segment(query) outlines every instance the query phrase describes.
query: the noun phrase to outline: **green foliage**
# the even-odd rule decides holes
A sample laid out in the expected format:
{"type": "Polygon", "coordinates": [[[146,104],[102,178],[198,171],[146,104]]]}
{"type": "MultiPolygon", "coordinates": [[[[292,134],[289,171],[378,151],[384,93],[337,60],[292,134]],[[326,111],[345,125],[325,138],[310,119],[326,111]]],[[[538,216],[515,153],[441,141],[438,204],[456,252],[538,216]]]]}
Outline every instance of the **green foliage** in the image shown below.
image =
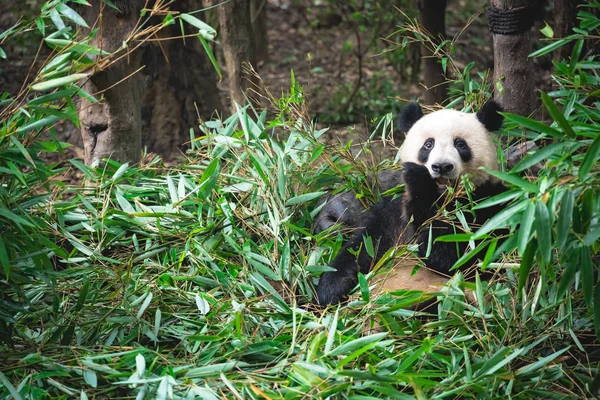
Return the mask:
{"type": "MultiPolygon", "coordinates": [[[[287,138],[281,142],[268,132],[265,114],[255,115],[250,108],[242,108],[228,120],[208,122],[202,137],[195,139],[186,164],[165,170],[156,158],[142,169],[110,162],[103,168],[90,168],[72,160],[91,184],[65,188],[54,193],[47,219],[63,252],[53,255],[52,281],[22,284],[22,292],[30,299],[29,312],[15,315],[13,339],[24,345],[21,351],[11,353],[6,362],[10,370],[3,371],[4,395],[17,391],[22,398],[69,396],[113,396],[215,398],[222,392],[243,397],[295,397],[300,393],[313,397],[388,396],[404,398],[459,396],[528,398],[551,394],[556,384],[567,388],[568,374],[557,361],[570,347],[551,350],[558,323],[548,325],[547,313],[535,312],[541,299],[528,304],[529,319],[516,304],[513,290],[518,276],[509,272],[506,284],[465,283],[459,273],[442,292],[438,318],[420,319],[406,308],[420,301],[421,293],[409,291],[374,296],[365,277],[360,277],[360,298],[339,309],[318,311],[311,308],[313,277],[325,270],[339,239],[310,233],[314,202],[323,193],[315,190],[331,166],[319,162],[319,133],[300,120],[271,121],[269,125],[287,138]],[[464,298],[467,287],[476,290],[479,300],[474,306],[464,298]],[[531,327],[545,325],[544,333],[529,335],[531,327]]],[[[9,289],[7,295],[17,299],[17,292],[9,289]]]]}
{"type": "MultiPolygon", "coordinates": [[[[562,46],[573,41],[573,51],[568,61],[555,62],[555,80],[559,87],[551,93],[541,93],[542,104],[553,123],[548,125],[518,115],[506,114],[507,122],[506,133],[515,138],[525,137],[539,143],[540,149],[527,155],[508,173],[493,173],[518,189],[510,198],[509,208],[483,225],[470,239],[482,238],[490,231],[506,228],[509,232],[506,242],[499,250],[510,253],[515,252],[520,258],[518,293],[521,301],[526,303],[528,290],[535,286],[537,298],[548,307],[562,307],[561,331],[572,334],[573,330],[595,330],[595,335],[600,337],[600,310],[595,306],[600,292],[598,281],[598,254],[600,250],[600,171],[598,167],[600,158],[600,114],[595,96],[597,91],[599,65],[596,54],[582,52],[587,40],[600,26],[600,21],[591,14],[584,11],[579,13],[582,28],[566,40],[561,40],[562,46]],[[526,180],[518,176],[539,162],[543,165],[535,179],[526,180]]],[[[558,47],[553,43],[537,51],[532,55],[542,55],[558,47]]],[[[591,7],[600,8],[600,3],[595,2],[591,7]]]]}
{"type": "MultiPolygon", "coordinates": [[[[68,4],[74,3],[90,6],[85,0],[70,1],[64,0],[54,0],[43,3],[39,17],[29,23],[21,21],[0,35],[0,44],[16,38],[33,30],[38,31],[47,45],[55,51],[40,69],[32,84],[11,97],[7,92],[0,96],[0,214],[0,265],[2,272],[0,283],[0,340],[8,340],[18,314],[31,314],[30,306],[33,295],[23,290],[23,285],[36,283],[54,284],[56,276],[52,271],[63,266],[63,261],[69,259],[70,246],[77,248],[83,246],[78,239],[68,235],[59,240],[55,217],[63,221],[64,215],[53,208],[57,192],[65,190],[65,186],[60,175],[66,173],[66,168],[41,160],[44,153],[62,152],[67,146],[56,139],[55,125],[60,121],[70,121],[78,125],[76,97],[84,97],[94,101],[99,101],[79,87],[78,82],[88,78],[94,68],[102,68],[115,56],[90,45],[90,41],[97,31],[93,30],[87,38],[78,41],[71,23],[78,27],[87,27],[86,21],[68,4]]],[[[206,40],[214,38],[214,30],[190,15],[180,14],[173,18],[187,22],[200,29],[199,35],[204,35],[206,40]]],[[[124,40],[124,47],[116,55],[129,50],[124,40]]]]}
{"type": "MultiPolygon", "coordinates": [[[[371,274],[359,277],[359,286],[349,304],[320,311],[311,306],[313,284],[341,246],[341,235],[311,234],[315,203],[325,189],[340,181],[364,195],[364,166],[345,149],[335,149],[317,140],[322,134],[305,118],[302,89],[293,76],[290,94],[275,101],[280,113],[273,118],[244,106],[227,120],[206,122],[181,165],[166,168],[158,158],[136,167],[109,161],[102,167],[89,167],[75,160],[62,167],[42,162],[39,153],[59,151],[65,146],[53,140],[51,125],[66,115],[77,121],[72,96],[81,91],[70,77],[82,70],[83,58],[63,57],[71,62],[34,81],[46,91],[14,100],[3,96],[0,138],[0,196],[1,334],[5,342],[0,370],[0,398],[208,398],[434,398],[590,398],[597,395],[599,380],[583,335],[599,328],[600,296],[597,281],[599,238],[599,114],[596,102],[597,59],[575,46],[573,58],[557,64],[558,90],[541,96],[545,108],[554,121],[551,125],[507,114],[507,134],[547,142],[547,146],[525,157],[513,170],[495,173],[511,187],[508,193],[481,203],[477,207],[505,201],[507,209],[473,234],[455,235],[454,240],[484,239],[486,265],[506,267],[501,280],[466,282],[458,272],[440,292],[437,313],[427,314],[407,309],[423,299],[419,291],[400,291],[378,294],[371,290],[372,280],[401,249],[389,252],[371,274]],[[68,167],[79,170],[86,179],[86,185],[67,185],[59,180],[68,167]],[[519,174],[540,161],[545,165],[536,179],[519,174]],[[503,228],[509,230],[500,246],[487,233],[503,228]],[[41,132],[49,132],[51,140],[40,140],[41,132]]],[[[380,120],[377,133],[382,135],[390,119],[380,120]]],[[[374,243],[366,239],[364,249],[372,253],[374,243]]],[[[597,31],[573,39],[585,40],[597,31]]]]}
{"type": "MultiPolygon", "coordinates": [[[[568,61],[555,62],[555,77],[558,87],[554,92],[540,94],[545,109],[554,122],[549,127],[508,113],[507,118],[514,128],[508,132],[515,136],[526,136],[543,144],[554,138],[554,143],[547,143],[544,148],[522,159],[511,171],[516,174],[539,162],[544,163],[531,191],[524,191],[514,203],[527,205],[504,223],[512,230],[520,230],[517,241],[508,246],[506,250],[516,249],[529,266],[520,270],[520,289],[526,285],[531,264],[539,267],[541,291],[552,301],[561,302],[567,295],[570,309],[583,300],[587,306],[589,318],[593,318],[596,329],[596,335],[600,336],[600,311],[594,307],[594,296],[597,287],[598,261],[596,255],[600,250],[600,230],[598,226],[600,215],[600,170],[597,165],[600,158],[600,113],[593,97],[598,84],[598,68],[597,55],[585,55],[582,51],[585,39],[590,34],[588,30],[581,28],[571,38],[563,43],[574,42],[572,54],[568,61]]],[[[581,24],[596,33],[600,23],[587,12],[579,12],[581,24]]],[[[535,53],[544,55],[548,48],[556,48],[553,43],[535,53]]],[[[573,320],[565,324],[565,329],[573,329],[573,320]]]]}
{"type": "Polygon", "coordinates": [[[403,104],[396,99],[396,92],[391,78],[380,72],[376,72],[365,85],[363,85],[354,93],[355,88],[353,83],[346,83],[336,90],[328,103],[328,111],[320,117],[324,122],[335,123],[346,123],[355,121],[359,118],[364,118],[369,122],[384,114],[391,113],[396,115],[403,104]]]}

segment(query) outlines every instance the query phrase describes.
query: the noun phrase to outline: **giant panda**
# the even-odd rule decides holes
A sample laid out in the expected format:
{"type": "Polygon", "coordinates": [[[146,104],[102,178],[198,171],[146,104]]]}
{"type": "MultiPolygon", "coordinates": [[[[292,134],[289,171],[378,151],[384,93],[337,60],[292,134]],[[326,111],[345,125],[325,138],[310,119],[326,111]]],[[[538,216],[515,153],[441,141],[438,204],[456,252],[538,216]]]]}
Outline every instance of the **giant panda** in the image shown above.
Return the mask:
{"type": "MultiPolygon", "coordinates": [[[[500,106],[491,100],[476,113],[467,113],[447,109],[435,111],[425,115],[418,103],[409,103],[399,115],[400,129],[408,134],[399,152],[403,163],[402,181],[405,185],[405,192],[399,197],[385,197],[369,209],[361,219],[363,225],[341,249],[330,265],[335,271],[323,272],[317,287],[317,299],[320,305],[334,304],[345,300],[358,281],[358,272],[368,273],[372,266],[393,246],[414,242],[418,243],[418,256],[424,259],[428,251],[428,244],[433,243],[424,264],[430,269],[447,274],[467,247],[464,243],[435,242],[435,238],[444,235],[458,233],[450,223],[435,217],[441,206],[452,207],[453,202],[446,202],[447,187],[459,185],[461,176],[467,174],[475,188],[471,194],[471,200],[475,203],[506,191],[506,187],[496,178],[486,172],[484,168],[495,170],[499,168],[497,148],[492,140],[490,132],[500,129],[503,119],[500,106]],[[376,253],[372,258],[364,248],[363,241],[366,236],[371,237],[376,253]]],[[[464,213],[468,223],[481,225],[498,212],[501,206],[495,206],[474,211],[472,215],[464,213]]],[[[464,198],[456,201],[467,202],[464,198]]]]}

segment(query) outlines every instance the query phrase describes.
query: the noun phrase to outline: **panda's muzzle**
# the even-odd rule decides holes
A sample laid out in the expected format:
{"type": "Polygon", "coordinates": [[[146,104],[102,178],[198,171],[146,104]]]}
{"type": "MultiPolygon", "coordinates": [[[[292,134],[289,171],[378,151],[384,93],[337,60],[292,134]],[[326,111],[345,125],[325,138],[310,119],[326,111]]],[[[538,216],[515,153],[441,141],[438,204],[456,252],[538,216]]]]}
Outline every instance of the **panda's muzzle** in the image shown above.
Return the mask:
{"type": "Polygon", "coordinates": [[[446,175],[454,170],[454,164],[450,163],[439,163],[435,164],[432,164],[431,169],[435,172],[441,175],[442,176],[446,175]]]}
{"type": "Polygon", "coordinates": [[[454,177],[452,173],[454,170],[454,164],[450,163],[437,163],[431,165],[431,169],[433,173],[432,176],[437,182],[440,187],[443,187],[451,185],[454,177]]]}

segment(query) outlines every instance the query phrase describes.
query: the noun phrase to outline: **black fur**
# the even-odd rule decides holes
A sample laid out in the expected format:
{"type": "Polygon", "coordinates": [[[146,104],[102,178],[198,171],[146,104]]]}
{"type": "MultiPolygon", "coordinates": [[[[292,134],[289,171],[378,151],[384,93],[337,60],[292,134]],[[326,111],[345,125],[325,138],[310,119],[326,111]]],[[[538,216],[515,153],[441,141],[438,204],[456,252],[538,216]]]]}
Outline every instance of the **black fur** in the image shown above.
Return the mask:
{"type": "Polygon", "coordinates": [[[390,248],[395,245],[402,232],[402,206],[400,197],[394,199],[387,197],[380,202],[371,207],[366,223],[366,227],[360,230],[345,244],[331,264],[336,271],[326,272],[321,276],[317,290],[318,301],[320,305],[335,304],[346,299],[349,292],[358,284],[358,272],[368,273],[376,261],[390,248]],[[375,259],[369,256],[364,248],[363,240],[365,236],[371,236],[376,253],[375,259]],[[360,250],[358,257],[351,253],[350,250],[360,250]]]}
{"type": "Polygon", "coordinates": [[[467,162],[471,161],[472,157],[472,153],[470,148],[466,141],[462,140],[464,139],[457,138],[454,141],[454,145],[458,152],[463,162],[467,163],[467,162]]]}
{"type": "MultiPolygon", "coordinates": [[[[325,272],[322,276],[317,289],[318,300],[321,305],[334,304],[346,299],[349,291],[357,285],[357,272],[367,273],[388,249],[400,243],[406,243],[416,236],[416,240],[419,245],[419,257],[425,257],[429,235],[429,227],[424,225],[426,221],[431,220],[433,241],[438,236],[455,233],[453,227],[448,223],[433,219],[444,199],[439,193],[437,183],[430,175],[426,167],[413,163],[406,162],[404,166],[403,176],[406,187],[405,195],[396,199],[386,198],[371,208],[366,221],[366,227],[358,232],[341,250],[330,266],[337,271],[325,272]],[[362,245],[364,236],[371,236],[376,249],[375,258],[370,257],[362,245]],[[349,250],[360,251],[358,257],[352,254],[349,250]]],[[[465,249],[465,243],[434,243],[426,263],[428,267],[443,273],[448,273],[465,249]]],[[[506,189],[501,183],[487,182],[477,188],[471,197],[476,201],[504,192],[506,189]]],[[[482,224],[498,212],[499,206],[476,211],[475,219],[478,224],[482,224]]],[[[473,217],[466,213],[467,222],[473,222],[473,217]]]]}
{"type": "MultiPolygon", "coordinates": [[[[315,218],[313,228],[314,233],[318,233],[338,223],[349,228],[357,228],[365,226],[365,222],[369,216],[369,212],[365,212],[365,207],[352,191],[334,195],[329,194],[322,197],[317,204],[317,207],[327,202],[315,218]]],[[[402,183],[402,171],[398,170],[384,170],[379,172],[375,177],[369,177],[368,182],[379,194],[396,187],[402,183]]]]}
{"type": "Polygon", "coordinates": [[[404,107],[401,111],[398,117],[398,127],[401,132],[407,133],[414,124],[416,122],[423,116],[423,112],[419,104],[415,102],[411,102],[404,107]]]}
{"type": "Polygon", "coordinates": [[[482,106],[480,110],[476,114],[477,118],[486,128],[489,132],[495,131],[501,128],[503,120],[503,116],[498,113],[503,111],[501,106],[493,100],[490,100],[482,106]]]}
{"type": "Polygon", "coordinates": [[[419,162],[425,164],[427,161],[431,152],[435,145],[435,140],[431,138],[429,140],[428,138],[420,149],[418,154],[418,158],[419,162]]]}

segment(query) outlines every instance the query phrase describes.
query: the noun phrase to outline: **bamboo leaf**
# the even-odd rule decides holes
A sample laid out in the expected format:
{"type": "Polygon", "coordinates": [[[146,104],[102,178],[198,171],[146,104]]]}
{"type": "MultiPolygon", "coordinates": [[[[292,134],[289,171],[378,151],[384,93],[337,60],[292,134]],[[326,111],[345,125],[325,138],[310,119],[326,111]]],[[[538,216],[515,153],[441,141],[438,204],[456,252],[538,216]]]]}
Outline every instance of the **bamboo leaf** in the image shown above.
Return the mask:
{"type": "Polygon", "coordinates": [[[523,171],[546,159],[555,154],[561,152],[565,150],[571,152],[582,145],[580,143],[564,142],[559,142],[548,145],[521,159],[510,172],[514,173],[518,173],[523,171]]]}
{"type": "Polygon", "coordinates": [[[25,132],[32,130],[36,130],[40,128],[45,128],[51,126],[56,122],[57,122],[61,119],[56,116],[49,116],[44,118],[36,120],[29,124],[19,127],[16,132],[18,133],[25,132]]]}
{"type": "Polygon", "coordinates": [[[328,355],[334,357],[340,355],[349,353],[354,351],[366,345],[374,342],[378,342],[388,335],[387,331],[361,337],[347,342],[332,350],[328,355]]]}
{"type": "Polygon", "coordinates": [[[558,216],[557,229],[557,248],[560,252],[564,249],[568,236],[572,229],[571,225],[572,221],[574,202],[574,195],[573,190],[565,190],[561,199],[561,205],[558,216]]]}
{"type": "Polygon", "coordinates": [[[540,200],[536,201],[535,219],[535,223],[538,242],[542,258],[546,264],[550,263],[552,256],[552,233],[549,210],[547,206],[540,200]]]}
{"type": "Polygon", "coordinates": [[[36,227],[33,223],[22,217],[5,208],[0,208],[0,216],[4,216],[7,220],[12,221],[16,223],[27,227],[34,228],[36,227]]]}
{"type": "Polygon", "coordinates": [[[10,136],[10,140],[21,153],[24,156],[34,169],[36,168],[35,162],[31,156],[28,151],[19,141],[15,136],[10,136]]]}
{"type": "Polygon", "coordinates": [[[213,40],[216,35],[216,30],[209,25],[195,17],[189,14],[181,13],[179,17],[199,30],[199,34],[204,38],[208,40],[213,40]]]}
{"type": "Polygon", "coordinates": [[[145,298],[137,314],[137,319],[140,319],[144,313],[147,308],[150,304],[153,298],[153,296],[152,292],[148,292],[148,294],[145,298]]]}
{"type": "Polygon", "coordinates": [[[113,175],[111,178],[111,179],[113,182],[117,182],[125,173],[128,169],[129,168],[129,164],[127,163],[125,163],[121,165],[113,175]]]}
{"type": "Polygon", "coordinates": [[[60,13],[62,15],[66,18],[77,24],[77,25],[89,28],[89,27],[83,18],[75,11],[64,3],[59,3],[56,8],[60,13]]]}
{"type": "Polygon", "coordinates": [[[593,293],[595,280],[594,279],[594,267],[592,261],[592,249],[587,246],[582,246],[579,248],[580,254],[580,260],[581,280],[585,299],[588,307],[592,307],[593,303],[593,293]]]}
{"type": "Polygon", "coordinates": [[[599,134],[588,149],[580,166],[579,167],[579,180],[583,181],[587,178],[590,171],[593,166],[596,165],[596,161],[600,155],[600,136],[599,134]]]}
{"type": "Polygon", "coordinates": [[[13,398],[15,400],[22,400],[22,398],[19,393],[15,388],[7,377],[0,371],[0,382],[8,391],[13,398]]]}
{"type": "Polygon", "coordinates": [[[548,356],[544,357],[533,363],[523,367],[519,368],[516,372],[517,376],[526,374],[534,372],[546,366],[551,362],[570,349],[570,346],[567,347],[555,352],[548,356]]]}
{"type": "Polygon", "coordinates": [[[330,353],[334,343],[335,337],[335,335],[337,331],[337,326],[339,314],[339,308],[338,306],[334,315],[331,323],[328,330],[327,340],[325,346],[324,351],[325,355],[330,353]]]}
{"type": "Polygon", "coordinates": [[[213,67],[217,73],[221,82],[222,79],[222,74],[216,58],[213,53],[212,49],[211,48],[207,42],[202,36],[198,36],[198,38],[202,44],[204,49],[210,60],[213,67]]]}
{"type": "Polygon", "coordinates": [[[560,299],[563,297],[572,286],[575,279],[575,275],[579,266],[580,254],[578,251],[573,251],[567,256],[566,265],[560,280],[557,291],[557,298],[560,299]]]}
{"type": "Polygon", "coordinates": [[[550,44],[537,50],[530,54],[529,53],[529,57],[539,57],[544,55],[550,53],[556,49],[565,45],[571,41],[572,41],[575,36],[576,35],[572,35],[566,38],[551,42],[550,44]]]}
{"type": "Polygon", "coordinates": [[[596,227],[590,230],[590,231],[583,239],[583,244],[586,246],[593,246],[594,243],[600,239],[600,225],[596,225],[596,227]]]}
{"type": "Polygon", "coordinates": [[[207,198],[215,186],[216,182],[216,178],[219,173],[219,169],[220,161],[218,158],[213,159],[206,168],[201,177],[199,182],[201,189],[201,195],[207,198]]]}
{"type": "Polygon", "coordinates": [[[299,195],[291,198],[286,201],[286,206],[291,206],[311,201],[324,195],[328,193],[324,191],[318,191],[320,192],[315,192],[299,195]]]}
{"type": "Polygon", "coordinates": [[[546,125],[542,123],[529,118],[514,114],[506,113],[502,113],[506,118],[507,120],[512,121],[524,127],[537,132],[545,134],[551,137],[559,139],[563,139],[564,135],[559,131],[546,125]]]}
{"type": "Polygon", "coordinates": [[[551,98],[546,93],[542,92],[541,97],[543,103],[550,115],[558,124],[562,128],[564,133],[569,137],[573,139],[576,138],[576,133],[575,133],[563,114],[558,108],[551,98]]]}
{"type": "Polygon", "coordinates": [[[31,86],[31,90],[42,91],[52,89],[66,85],[87,77],[90,74],[77,73],[79,74],[74,74],[37,83],[31,86]]]}
{"type": "Polygon", "coordinates": [[[473,207],[473,210],[483,209],[495,206],[499,204],[503,204],[520,197],[523,195],[523,191],[516,189],[510,190],[500,194],[491,197],[480,202],[473,207]]]}
{"type": "Polygon", "coordinates": [[[530,237],[534,221],[536,207],[534,202],[529,201],[527,207],[524,212],[521,221],[520,228],[518,232],[518,248],[519,254],[523,254],[529,242],[530,237]]]}
{"type": "Polygon", "coordinates": [[[530,241],[526,247],[522,257],[519,272],[518,293],[520,296],[529,276],[530,271],[532,267],[534,258],[538,247],[536,241],[530,241]]]}
{"type": "Polygon", "coordinates": [[[11,263],[10,265],[10,259],[2,236],[0,233],[0,264],[2,265],[7,282],[9,280],[11,263]]]}
{"type": "Polygon", "coordinates": [[[490,219],[474,233],[472,239],[477,240],[483,238],[487,234],[493,230],[505,227],[507,220],[527,207],[528,203],[527,201],[521,201],[503,210],[490,219]]]}
{"type": "Polygon", "coordinates": [[[487,170],[490,174],[502,180],[510,183],[521,188],[526,192],[535,193],[539,192],[539,188],[538,186],[523,179],[514,175],[500,171],[492,170],[487,170]]]}
{"type": "Polygon", "coordinates": [[[370,298],[370,293],[368,283],[366,278],[365,275],[359,272],[358,275],[358,281],[362,299],[366,302],[369,302],[370,298]]]}

